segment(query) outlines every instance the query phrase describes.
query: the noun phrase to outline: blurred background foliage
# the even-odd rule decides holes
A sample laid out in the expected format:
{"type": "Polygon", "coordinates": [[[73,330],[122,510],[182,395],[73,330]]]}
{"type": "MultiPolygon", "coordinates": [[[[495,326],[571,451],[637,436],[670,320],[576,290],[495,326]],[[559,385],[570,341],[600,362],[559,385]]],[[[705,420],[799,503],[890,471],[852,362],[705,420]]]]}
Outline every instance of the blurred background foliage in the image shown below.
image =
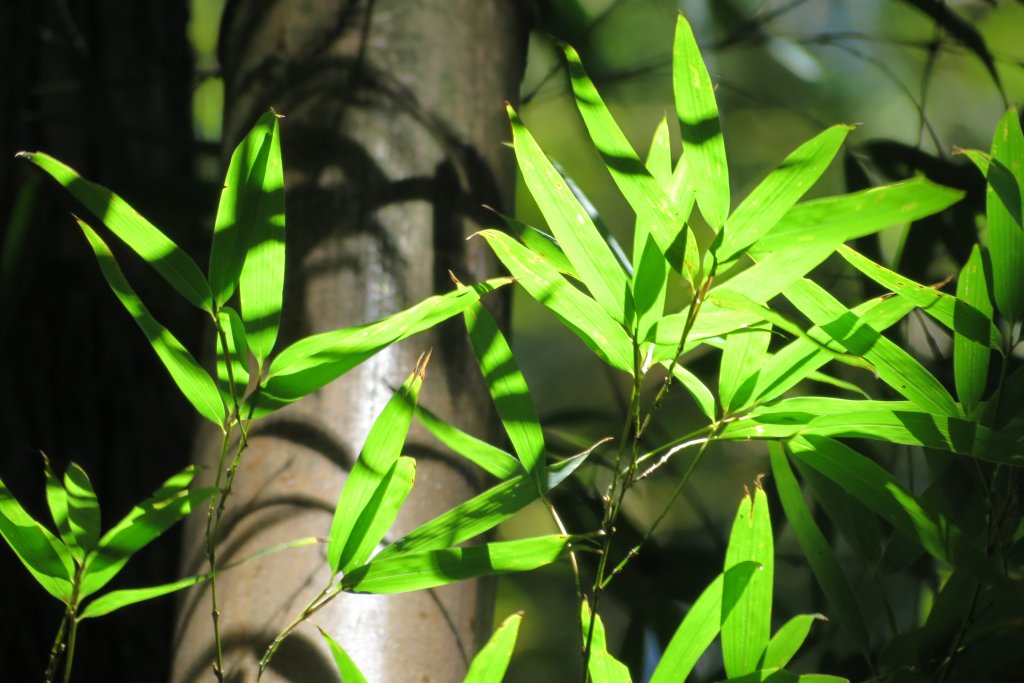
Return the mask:
{"type": "MultiPolygon", "coordinates": [[[[917,225],[899,225],[857,246],[867,254],[923,282],[938,282],[955,273],[982,225],[984,182],[954,147],[988,148],[992,129],[1005,108],[1024,99],[1024,1],[1010,0],[532,0],[535,14],[520,113],[542,145],[592,201],[617,240],[629,245],[633,219],[586,135],[573,101],[556,38],[574,45],[613,113],[637,149],[644,150],[660,117],[672,118],[671,49],[675,12],[683,10],[693,25],[717,89],[735,196],[742,196],[797,145],[836,121],[861,123],[838,162],[809,195],[839,193],[919,173],[968,192],[965,203],[917,225]]],[[[160,225],[177,224],[187,245],[204,244],[221,178],[221,118],[224,99],[217,58],[217,36],[224,0],[191,0],[154,31],[186,30],[192,53],[185,56],[187,103],[131,100],[144,86],[145,72],[120,82],[105,129],[104,109],[50,105],[80,88],[82,75],[66,65],[103,12],[82,9],[91,3],[13,1],[0,9],[11,76],[0,109],[0,220],[5,220],[0,265],[0,354],[21,360],[4,372],[2,423],[13,447],[4,463],[4,479],[22,479],[20,499],[42,504],[41,468],[31,454],[42,446],[58,464],[73,457],[93,474],[101,500],[129,500],[186,461],[189,415],[160,413],[158,397],[174,395],[102,285],[78,242],[47,256],[41,246],[57,232],[68,232],[66,203],[8,160],[16,149],[38,147],[60,154],[59,136],[25,135],[45,115],[60,116],[67,136],[119,131],[113,152],[79,144],[81,156],[99,164],[98,179],[116,188],[160,225]],[[105,442],[90,425],[110,422],[132,402],[151,397],[158,424],[137,424],[135,434],[158,440],[159,472],[119,472],[80,453],[105,442]],[[108,397],[82,408],[91,399],[63,379],[88,366],[96,386],[147,386],[147,396],[108,397]],[[123,125],[131,106],[161,107],[192,124],[137,130],[123,125]],[[19,52],[35,41],[58,53],[18,74],[19,52]],[[42,293],[20,283],[33,272],[60,272],[42,293]],[[78,335],[59,336],[46,323],[55,316],[71,316],[63,330],[80,329],[78,335]],[[158,157],[179,181],[153,182],[158,157]],[[79,351],[62,365],[47,361],[75,343],[79,351]],[[140,139],[158,151],[133,154],[140,139]]],[[[603,605],[612,650],[628,662],[636,676],[645,672],[699,590],[721,569],[729,524],[744,486],[769,467],[764,446],[731,445],[710,452],[651,544],[614,584],[603,605]]],[[[555,451],[571,453],[620,430],[629,393],[624,377],[615,377],[541,307],[526,296],[517,296],[513,310],[514,347],[555,451]]],[[[580,675],[574,594],[566,565],[502,581],[495,619],[521,608],[527,611],[509,681],[569,681],[580,675]]],[[[147,681],[167,669],[173,601],[133,609],[83,632],[82,656],[89,657],[88,643],[103,643],[112,681],[131,670],[147,681]]],[[[937,587],[929,565],[882,578],[851,563],[852,580],[879,630],[903,629],[926,612],[937,587]]],[[[0,625],[0,672],[11,672],[13,657],[42,656],[59,613],[33,610],[33,596],[5,555],[1,579],[14,589],[8,607],[26,614],[21,625],[0,625]]],[[[773,499],[777,533],[777,619],[827,608],[773,499]]],[[[837,623],[817,624],[796,666],[863,679],[867,669],[837,623]]],[[[563,489],[556,500],[571,530],[586,531],[598,527],[600,467],[563,489]]],[[[628,501],[620,533],[626,543],[650,525],[674,485],[669,475],[639,485],[628,501]]],[[[895,333],[941,378],[949,379],[950,340],[913,315],[895,333]]],[[[875,444],[862,447],[921,490],[927,481],[920,449],[882,449],[875,444]]],[[[171,535],[125,581],[134,585],[172,579],[178,539],[171,535]]],[[[694,406],[686,395],[672,394],[648,438],[659,441],[696,423],[694,406]]],[[[878,293],[833,260],[813,276],[847,302],[878,293]]],[[[527,510],[501,532],[508,537],[534,533],[549,521],[540,511],[527,510]]],[[[541,227],[543,221],[525,191],[519,191],[516,212],[524,221],[541,227]]],[[[687,367],[707,380],[718,360],[690,356],[687,367]]],[[[91,59],[115,59],[102,44],[92,43],[91,59]]],[[[698,676],[714,675],[717,665],[710,659],[697,668],[698,676]]],[[[185,326],[183,342],[198,340],[201,330],[185,326]]],[[[157,312],[170,320],[184,318],[180,309],[157,312]]],[[[139,442],[128,432],[119,448],[139,442]]]]}

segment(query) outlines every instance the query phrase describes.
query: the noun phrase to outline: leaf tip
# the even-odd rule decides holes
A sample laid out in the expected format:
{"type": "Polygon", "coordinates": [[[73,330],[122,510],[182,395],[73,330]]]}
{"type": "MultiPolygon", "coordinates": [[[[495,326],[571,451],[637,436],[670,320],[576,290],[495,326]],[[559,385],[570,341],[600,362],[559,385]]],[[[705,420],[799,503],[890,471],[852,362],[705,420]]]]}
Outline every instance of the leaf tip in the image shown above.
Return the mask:
{"type": "Polygon", "coordinates": [[[13,155],[17,158],[22,158],[30,161],[33,159],[34,153],[27,151],[19,151],[13,155]]]}

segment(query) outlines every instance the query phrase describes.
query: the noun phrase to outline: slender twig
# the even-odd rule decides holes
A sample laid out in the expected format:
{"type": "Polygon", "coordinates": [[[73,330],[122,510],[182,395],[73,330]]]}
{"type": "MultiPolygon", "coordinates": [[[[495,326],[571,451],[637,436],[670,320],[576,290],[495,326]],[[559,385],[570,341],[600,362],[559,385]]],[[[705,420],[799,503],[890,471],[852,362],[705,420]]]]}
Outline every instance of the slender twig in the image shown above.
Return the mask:
{"type": "Polygon", "coordinates": [[[60,657],[64,650],[64,635],[69,619],[71,616],[70,608],[66,607],[64,614],[61,621],[53,644],[51,648],[50,655],[47,668],[44,673],[44,680],[47,683],[52,683],[56,675],[56,671],[59,663],[60,657]]]}
{"type": "Polygon", "coordinates": [[[306,620],[329,603],[342,592],[341,583],[333,583],[333,577],[332,582],[305,607],[300,614],[279,633],[268,647],[258,665],[257,682],[261,679],[262,675],[282,643],[294,630],[306,620]]]}

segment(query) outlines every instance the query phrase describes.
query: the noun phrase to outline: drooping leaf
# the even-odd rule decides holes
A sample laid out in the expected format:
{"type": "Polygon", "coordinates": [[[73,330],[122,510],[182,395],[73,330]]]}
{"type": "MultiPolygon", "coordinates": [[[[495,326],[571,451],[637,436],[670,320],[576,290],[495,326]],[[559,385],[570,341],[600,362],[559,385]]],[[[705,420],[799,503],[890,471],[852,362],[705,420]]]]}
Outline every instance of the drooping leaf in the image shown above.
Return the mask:
{"type": "Polygon", "coordinates": [[[758,662],[769,641],[770,635],[774,570],[774,546],[766,496],[758,484],[752,494],[748,493],[741,501],[731,532],[725,560],[725,579],[723,585],[721,635],[723,659],[726,672],[729,676],[739,676],[756,670],[758,662]],[[747,580],[731,577],[727,571],[745,562],[756,562],[760,568],[747,580]]]}
{"type": "MultiPolygon", "coordinates": [[[[989,345],[972,338],[958,330],[954,336],[954,376],[957,393],[965,415],[970,415],[984,395],[987,382],[990,352],[989,345]]],[[[967,262],[961,271],[957,285],[957,295],[954,310],[954,330],[966,328],[975,311],[984,316],[991,325],[993,310],[982,255],[979,246],[975,245],[967,262]]]]}
{"type": "Polygon", "coordinates": [[[447,423],[420,404],[416,405],[415,416],[432,436],[456,453],[477,465],[496,478],[503,480],[524,472],[522,464],[507,452],[483,440],[466,433],[447,423]]]}
{"type": "Polygon", "coordinates": [[[824,620],[823,614],[802,614],[795,616],[783,625],[770,640],[758,664],[758,668],[785,667],[801,648],[815,620],[824,620]]]}
{"type": "Polygon", "coordinates": [[[79,220],[79,225],[93,250],[105,279],[112,290],[141,329],[183,395],[203,417],[220,426],[225,419],[225,409],[215,382],[196,360],[166,328],[154,319],[125,278],[112,253],[96,232],[84,222],[79,220]]]}
{"type": "Polygon", "coordinates": [[[143,548],[169,528],[186,517],[194,509],[216,493],[218,489],[211,487],[193,490],[186,489],[194,477],[196,470],[195,465],[189,467],[168,479],[152,496],[132,508],[125,517],[101,537],[95,549],[86,556],[85,565],[79,596],[83,598],[95,593],[117,575],[131,556],[143,548]]]}
{"type": "Polygon", "coordinates": [[[68,525],[76,546],[87,553],[95,547],[100,537],[101,519],[99,503],[88,476],[80,466],[71,462],[64,475],[64,486],[67,496],[68,525]]]}
{"type": "Polygon", "coordinates": [[[496,409],[514,450],[525,469],[535,475],[538,482],[543,482],[545,474],[545,444],[539,418],[526,382],[516,362],[509,345],[494,319],[481,304],[475,303],[464,311],[464,317],[471,344],[496,409]]]}
{"type": "Polygon", "coordinates": [[[729,180],[724,141],[720,125],[714,88],[698,47],[691,27],[681,12],[677,19],[673,55],[673,79],[676,110],[679,120],[688,177],[696,196],[696,201],[707,223],[716,231],[724,224],[730,208],[729,180]]]}
{"type": "Polygon", "coordinates": [[[486,239],[498,258],[523,288],[535,299],[550,310],[596,354],[607,363],[626,372],[632,373],[633,367],[632,343],[621,326],[617,323],[592,299],[581,292],[564,278],[542,258],[532,253],[510,237],[498,231],[485,230],[478,233],[486,239]]]}
{"type": "Polygon", "coordinates": [[[919,362],[894,343],[878,333],[821,287],[809,280],[804,279],[796,282],[785,290],[784,295],[816,325],[838,342],[849,352],[863,357],[874,366],[879,377],[897,392],[924,408],[947,416],[957,416],[960,412],[948,392],[919,362]]]}
{"type": "Polygon", "coordinates": [[[587,213],[574,196],[510,105],[508,109],[513,131],[513,144],[521,172],[527,187],[537,203],[553,235],[594,298],[611,318],[621,323],[626,321],[632,308],[626,275],[587,213]]]}
{"type": "Polygon", "coordinates": [[[997,126],[992,144],[991,161],[987,175],[986,206],[988,225],[989,252],[992,264],[993,293],[997,309],[1010,321],[1019,321],[1024,313],[1024,208],[1024,138],[1017,109],[1010,109],[1004,115],[997,126]]]}
{"type": "Polygon", "coordinates": [[[730,261],[769,231],[779,220],[813,185],[831,163],[848,134],[855,127],[848,125],[837,125],[831,127],[797,148],[745,198],[727,220],[723,232],[723,238],[716,252],[719,262],[730,261]]]}
{"type": "Polygon", "coordinates": [[[216,340],[216,362],[218,387],[225,405],[234,407],[233,400],[237,402],[240,410],[249,380],[248,365],[248,348],[243,321],[237,311],[228,306],[222,306],[218,314],[218,332],[216,340]],[[223,341],[227,346],[226,352],[223,341]]]}
{"type": "Polygon", "coordinates": [[[338,669],[338,674],[341,678],[341,683],[366,683],[366,678],[363,673],[342,646],[324,630],[318,626],[316,627],[320,630],[320,634],[327,643],[327,647],[331,649],[331,656],[334,657],[334,664],[338,669]]]}
{"type": "Polygon", "coordinates": [[[593,614],[587,601],[583,600],[581,604],[581,620],[584,643],[590,638],[589,658],[587,663],[590,677],[595,683],[632,683],[628,668],[608,651],[606,632],[599,614],[593,614]]]}
{"type": "Polygon", "coordinates": [[[377,558],[345,575],[341,583],[344,590],[350,592],[384,594],[407,592],[437,587],[468,579],[514,572],[527,571],[552,563],[562,555],[571,539],[568,535],[550,535],[511,541],[487,543],[463,548],[457,547],[436,550],[414,551],[384,558],[377,558]]]}
{"type": "Polygon", "coordinates": [[[387,404],[373,424],[356,461],[349,473],[336,506],[329,534],[328,561],[334,575],[364,563],[393,521],[401,504],[411,488],[415,470],[411,459],[402,467],[396,468],[404,445],[429,359],[429,355],[421,358],[413,372],[387,404]],[[377,515],[384,515],[384,522],[376,521],[377,515]],[[374,537],[366,535],[372,530],[374,537]]]}
{"type": "Polygon", "coordinates": [[[246,226],[248,251],[238,280],[242,316],[250,348],[260,368],[271,353],[277,340],[282,304],[285,264],[285,201],[283,167],[281,155],[278,115],[270,111],[261,118],[260,125],[269,128],[269,151],[264,172],[261,178],[255,166],[247,182],[256,197],[246,196],[246,202],[257,200],[251,214],[247,211],[242,215],[248,219],[251,215],[251,226],[246,226]],[[257,186],[256,179],[261,181],[257,186]]]}
{"type": "Polygon", "coordinates": [[[501,683],[507,670],[516,641],[523,614],[519,612],[506,618],[493,634],[478,654],[474,658],[462,683],[501,683]]]}
{"type": "Polygon", "coordinates": [[[769,445],[770,460],[773,476],[785,514],[807,559],[815,578],[838,615],[840,623],[865,655],[870,653],[870,636],[858,599],[841,567],[832,548],[818,527],[808,508],[781,444],[772,441],[769,445]]]}
{"type": "Polygon", "coordinates": [[[480,297],[510,282],[510,278],[496,278],[482,283],[457,289],[442,295],[435,295],[410,308],[373,323],[317,334],[296,342],[280,352],[273,360],[257,397],[254,417],[263,416],[319,389],[391,344],[416,334],[460,313],[480,297]]]}
{"type": "MultiPolygon", "coordinates": [[[[684,387],[694,400],[703,414],[711,420],[715,419],[716,411],[714,396],[704,383],[682,365],[676,363],[672,368],[673,377],[684,387]]],[[[670,361],[664,361],[663,365],[671,365],[670,361]]]]}
{"type": "Polygon", "coordinates": [[[106,188],[84,179],[73,169],[44,153],[20,152],[17,156],[27,159],[48,173],[108,227],[119,238],[152,267],[180,294],[197,308],[212,312],[212,297],[209,284],[192,258],[120,197],[106,188]]]}
{"type": "Polygon", "coordinates": [[[719,633],[724,616],[729,616],[723,610],[723,590],[726,576],[734,591],[747,584],[759,569],[757,562],[742,562],[716,577],[701,594],[690,608],[671,639],[648,683],[677,683],[685,681],[701,656],[719,633]]]}
{"type": "Polygon", "coordinates": [[[72,578],[75,572],[72,555],[60,540],[28,514],[7,488],[0,480],[0,534],[39,584],[56,599],[68,603],[72,596],[72,578]]]}

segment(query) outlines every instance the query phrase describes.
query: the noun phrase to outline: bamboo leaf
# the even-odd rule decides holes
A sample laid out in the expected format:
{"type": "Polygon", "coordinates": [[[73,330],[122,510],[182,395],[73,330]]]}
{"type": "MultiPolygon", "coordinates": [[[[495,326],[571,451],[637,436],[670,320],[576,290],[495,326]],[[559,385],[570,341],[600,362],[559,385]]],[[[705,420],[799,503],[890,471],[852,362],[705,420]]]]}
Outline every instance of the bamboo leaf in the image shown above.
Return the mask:
{"type": "Polygon", "coordinates": [[[581,281],[574,268],[553,236],[534,227],[523,223],[509,216],[497,212],[499,217],[503,220],[511,233],[531,251],[547,260],[551,266],[559,272],[581,281]]]}
{"type": "Polygon", "coordinates": [[[87,553],[95,547],[100,537],[101,519],[99,503],[88,476],[80,466],[72,462],[65,471],[64,484],[66,495],[69,529],[75,541],[76,547],[87,553]]]}
{"type": "Polygon", "coordinates": [[[571,537],[563,535],[549,535],[518,540],[489,543],[462,548],[456,547],[437,550],[415,551],[385,558],[378,558],[346,574],[341,583],[343,590],[350,592],[383,594],[400,593],[437,587],[468,579],[531,570],[555,562],[566,549],[571,537]]]}
{"type": "Polygon", "coordinates": [[[154,319],[125,278],[112,253],[96,232],[80,219],[78,222],[96,257],[104,277],[112,290],[142,331],[183,395],[203,417],[221,427],[225,418],[225,408],[216,385],[213,380],[194,358],[166,328],[154,319]]]}
{"type": "Polygon", "coordinates": [[[949,329],[971,341],[998,349],[1002,349],[1002,337],[998,329],[991,321],[991,316],[967,302],[951,296],[934,288],[917,283],[874,262],[843,244],[838,251],[847,261],[870,279],[911,302],[949,329]]]}
{"type": "Polygon", "coordinates": [[[848,309],[821,287],[804,278],[787,288],[784,294],[798,309],[851,353],[861,356],[873,364],[879,377],[897,392],[924,408],[937,413],[952,416],[958,415],[959,411],[946,389],[915,359],[902,349],[867,325],[854,313],[848,309]]]}
{"type": "Polygon", "coordinates": [[[0,480],[0,534],[22,563],[42,587],[55,598],[65,603],[71,602],[72,594],[72,578],[75,574],[74,563],[71,553],[60,540],[28,514],[7,488],[0,480]]]}
{"type": "Polygon", "coordinates": [[[922,177],[849,194],[812,200],[795,205],[762,237],[747,252],[756,259],[762,258],[769,253],[786,250],[796,244],[811,243],[841,243],[872,234],[892,225],[908,223],[943,210],[963,198],[964,192],[935,184],[922,177]]]}
{"type": "Polygon", "coordinates": [[[633,358],[632,343],[621,326],[616,322],[592,299],[581,292],[567,281],[541,257],[526,249],[509,236],[495,230],[484,230],[479,233],[487,241],[498,258],[522,287],[536,300],[550,310],[570,329],[581,338],[592,351],[608,364],[629,373],[633,372],[633,358]]]}
{"type": "Polygon", "coordinates": [[[104,187],[83,179],[75,170],[44,153],[19,152],[17,156],[27,159],[49,174],[108,227],[119,238],[152,267],[180,294],[197,308],[212,312],[212,297],[209,284],[192,258],[120,197],[104,187]]]}
{"type": "Polygon", "coordinates": [[[723,659],[726,672],[729,676],[739,676],[756,670],[758,662],[769,642],[771,621],[774,568],[774,546],[766,496],[758,484],[752,494],[748,492],[741,501],[731,532],[725,560],[725,572],[742,563],[753,562],[760,566],[748,581],[730,577],[727,572],[723,585],[721,633],[723,659]]]}
{"type": "MultiPolygon", "coordinates": [[[[970,415],[984,395],[987,382],[990,352],[989,346],[958,330],[954,336],[954,375],[957,392],[965,415],[970,415]]],[[[969,258],[960,273],[957,285],[957,294],[954,311],[954,329],[962,330],[968,327],[968,322],[976,312],[991,322],[993,311],[982,254],[978,245],[974,245],[969,258]]]]}
{"type": "Polygon", "coordinates": [[[793,244],[787,249],[767,254],[764,258],[735,276],[716,286],[711,292],[729,291],[744,295],[755,303],[764,303],[786,290],[827,259],[840,245],[839,241],[822,236],[822,238],[793,244]]]}
{"type": "Polygon", "coordinates": [[[700,657],[719,633],[723,617],[729,615],[723,611],[723,590],[726,576],[733,590],[746,585],[760,569],[756,562],[742,562],[716,577],[701,594],[690,608],[671,639],[648,683],[678,683],[686,680],[700,657]]]}
{"type": "Polygon", "coordinates": [[[431,327],[461,312],[482,296],[510,282],[510,278],[496,278],[482,283],[457,289],[442,295],[435,295],[410,308],[373,323],[314,335],[296,342],[282,351],[273,359],[256,401],[254,417],[263,416],[317,390],[374,355],[383,348],[431,327]]]}
{"type": "Polygon", "coordinates": [[[496,409],[514,450],[525,469],[535,475],[538,482],[543,482],[545,474],[545,445],[538,415],[530,395],[529,388],[517,364],[507,341],[489,312],[480,303],[475,303],[464,311],[463,315],[472,346],[496,409]]]}
{"type": "Polygon", "coordinates": [[[195,477],[196,466],[190,466],[169,479],[150,497],[132,508],[125,517],[101,537],[95,549],[87,554],[79,596],[84,598],[94,593],[105,585],[119,573],[129,558],[186,516],[196,507],[214,495],[217,491],[214,487],[192,490],[185,489],[195,477]]]}
{"type": "Polygon", "coordinates": [[[835,125],[798,147],[743,200],[726,222],[721,243],[715,254],[720,262],[732,260],[769,231],[779,220],[814,184],[831,163],[848,134],[855,127],[848,125],[835,125]]]}
{"type": "Polygon", "coordinates": [[[595,683],[632,683],[628,668],[608,651],[606,634],[604,626],[599,614],[593,614],[587,601],[583,600],[581,604],[581,620],[584,643],[591,633],[589,656],[587,664],[590,677],[595,683]]]}
{"type": "Polygon", "coordinates": [[[53,471],[48,458],[43,453],[46,493],[47,503],[61,540],[73,558],[76,564],[80,565],[84,559],[85,551],[78,546],[70,525],[68,507],[67,492],[62,482],[53,471]]]}
{"type": "Polygon", "coordinates": [[[523,614],[519,612],[506,618],[474,658],[462,683],[501,683],[507,670],[516,642],[519,629],[523,614]]]}
{"type": "Polygon", "coordinates": [[[729,415],[738,409],[747,405],[752,396],[758,380],[759,374],[767,356],[768,346],[771,336],[771,324],[758,324],[737,331],[727,336],[721,360],[719,380],[719,397],[725,414],[729,415]]]}
{"type": "Polygon", "coordinates": [[[840,624],[847,630],[862,653],[868,655],[871,649],[869,632],[859,602],[830,545],[818,527],[808,508],[781,444],[770,442],[769,449],[772,472],[783,509],[817,581],[839,617],[840,624]]]}
{"type": "Polygon", "coordinates": [[[759,668],[785,667],[796,654],[803,645],[814,621],[825,619],[823,615],[817,614],[802,614],[793,617],[777,631],[768,644],[758,664],[759,668]]]}
{"type": "Polygon", "coordinates": [[[364,563],[393,521],[401,504],[411,488],[415,470],[412,460],[396,469],[411,424],[412,416],[429,358],[429,354],[420,358],[415,369],[399,390],[394,394],[373,424],[356,461],[348,475],[336,506],[329,534],[328,561],[334,575],[364,563]],[[367,536],[371,530],[375,537],[367,536]]]}
{"type": "Polygon", "coordinates": [[[249,382],[248,363],[248,355],[249,351],[243,322],[238,312],[228,306],[222,306],[218,313],[218,333],[216,337],[216,357],[217,381],[222,401],[228,406],[233,406],[232,395],[241,404],[249,382]],[[222,341],[228,343],[226,352],[222,341]],[[220,332],[224,333],[222,339],[220,332]],[[230,373],[228,366],[230,362],[230,373]]]}
{"type": "Polygon", "coordinates": [[[676,109],[679,120],[688,177],[696,196],[696,201],[707,223],[717,232],[724,224],[730,208],[729,179],[725,148],[713,86],[690,26],[681,12],[677,19],[673,55],[673,79],[676,109]]]}
{"type": "MultiPolygon", "coordinates": [[[[714,396],[704,383],[692,373],[677,362],[672,368],[673,377],[687,390],[703,414],[711,420],[715,420],[716,409],[714,396]]],[[[663,361],[664,366],[672,365],[670,361],[663,361]]]]}
{"type": "Polygon", "coordinates": [[[269,129],[269,151],[263,175],[258,174],[258,160],[246,183],[253,195],[247,195],[246,202],[253,203],[251,213],[247,210],[242,216],[251,219],[251,226],[246,226],[248,251],[238,280],[241,308],[249,346],[261,369],[276,344],[281,314],[285,265],[285,200],[283,167],[281,155],[278,114],[271,112],[261,118],[259,125],[269,129]]]}
{"type": "Polygon", "coordinates": [[[967,157],[983,175],[987,177],[991,161],[991,157],[989,153],[975,149],[967,149],[955,147],[954,154],[961,154],[967,157]]]}
{"type": "Polygon", "coordinates": [[[466,433],[447,423],[423,406],[418,404],[415,409],[415,416],[432,436],[456,453],[477,465],[496,478],[503,480],[524,472],[522,464],[510,454],[494,446],[483,440],[466,433]]]}
{"type": "Polygon", "coordinates": [[[583,208],[512,108],[507,106],[512,125],[514,149],[524,181],[560,246],[595,299],[612,319],[624,324],[631,314],[632,308],[626,275],[597,229],[587,211],[583,208]]]}
{"type": "Polygon", "coordinates": [[[988,236],[993,275],[993,293],[997,309],[1010,321],[1019,321],[1024,313],[1024,221],[1022,207],[1024,200],[1024,141],[1018,111],[1012,107],[1002,117],[996,129],[992,144],[991,161],[987,176],[986,207],[988,222],[988,236]]]}
{"type": "Polygon", "coordinates": [[[327,643],[333,657],[342,683],[367,683],[366,679],[346,651],[322,628],[317,626],[322,636],[327,643]]]}

